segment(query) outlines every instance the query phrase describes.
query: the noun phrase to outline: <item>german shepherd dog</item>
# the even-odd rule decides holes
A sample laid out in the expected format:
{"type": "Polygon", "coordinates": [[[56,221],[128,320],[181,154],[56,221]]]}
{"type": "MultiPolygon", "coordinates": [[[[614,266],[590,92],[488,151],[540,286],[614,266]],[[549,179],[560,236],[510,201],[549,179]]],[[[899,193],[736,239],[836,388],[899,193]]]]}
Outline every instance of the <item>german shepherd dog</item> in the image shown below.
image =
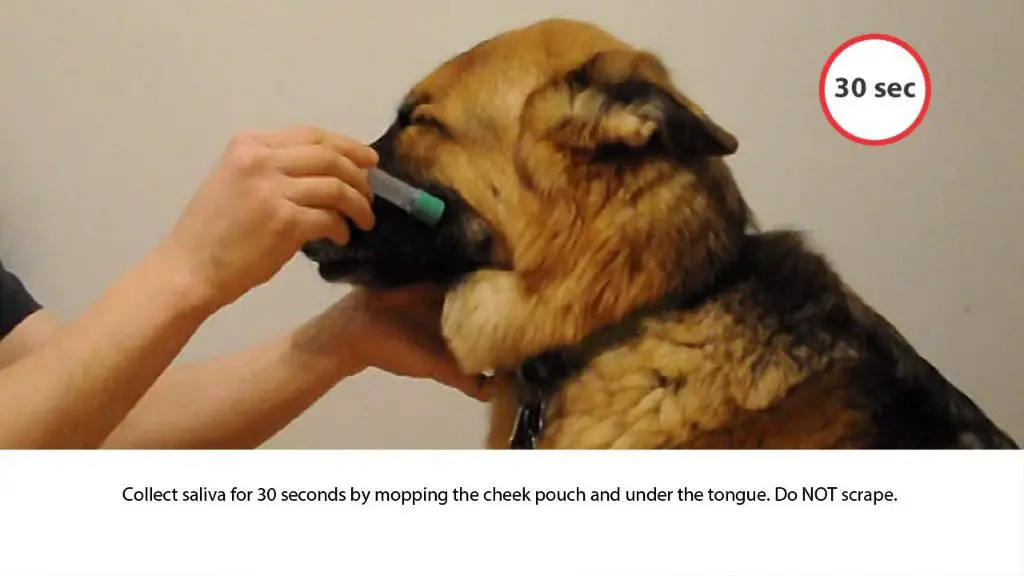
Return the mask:
{"type": "Polygon", "coordinates": [[[488,448],[817,448],[902,449],[1017,448],[1016,443],[914,349],[899,332],[849,288],[826,260],[792,230],[760,231],[724,159],[737,150],[738,140],[679,90],[660,58],[583,21],[547,20],[493,37],[446,61],[409,91],[388,130],[374,145],[385,171],[446,201],[441,223],[429,228],[385,203],[374,202],[379,222],[371,233],[355,231],[345,247],[321,239],[303,248],[325,281],[380,288],[427,282],[449,285],[440,330],[465,373],[508,373],[493,401],[488,448]]]}

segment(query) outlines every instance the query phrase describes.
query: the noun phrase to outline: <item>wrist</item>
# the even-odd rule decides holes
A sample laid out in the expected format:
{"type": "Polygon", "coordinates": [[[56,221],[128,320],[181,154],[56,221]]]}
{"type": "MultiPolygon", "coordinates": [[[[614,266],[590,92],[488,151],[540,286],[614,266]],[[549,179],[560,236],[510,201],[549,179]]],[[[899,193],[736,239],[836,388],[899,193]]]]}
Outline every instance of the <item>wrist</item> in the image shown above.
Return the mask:
{"type": "Polygon", "coordinates": [[[305,370],[313,370],[323,373],[334,382],[357,374],[370,367],[354,344],[358,335],[350,334],[351,326],[339,311],[337,306],[332,306],[306,322],[290,334],[288,346],[305,370]]]}
{"type": "Polygon", "coordinates": [[[166,292],[166,300],[179,314],[206,317],[212,315],[222,307],[218,300],[216,291],[203,277],[186,253],[171,241],[167,239],[148,255],[144,263],[151,266],[166,292]]]}

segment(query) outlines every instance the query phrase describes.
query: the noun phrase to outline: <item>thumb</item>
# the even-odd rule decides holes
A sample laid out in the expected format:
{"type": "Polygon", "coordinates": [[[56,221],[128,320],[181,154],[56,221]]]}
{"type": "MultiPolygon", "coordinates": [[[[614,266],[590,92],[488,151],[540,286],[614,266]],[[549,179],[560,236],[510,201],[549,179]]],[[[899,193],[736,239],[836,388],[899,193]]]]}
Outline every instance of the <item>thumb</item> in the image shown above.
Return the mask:
{"type": "Polygon", "coordinates": [[[458,366],[455,360],[449,356],[435,357],[434,359],[433,379],[445,385],[455,389],[470,397],[480,401],[486,401],[490,400],[491,387],[487,385],[487,379],[480,375],[473,375],[465,374],[458,366]]]}

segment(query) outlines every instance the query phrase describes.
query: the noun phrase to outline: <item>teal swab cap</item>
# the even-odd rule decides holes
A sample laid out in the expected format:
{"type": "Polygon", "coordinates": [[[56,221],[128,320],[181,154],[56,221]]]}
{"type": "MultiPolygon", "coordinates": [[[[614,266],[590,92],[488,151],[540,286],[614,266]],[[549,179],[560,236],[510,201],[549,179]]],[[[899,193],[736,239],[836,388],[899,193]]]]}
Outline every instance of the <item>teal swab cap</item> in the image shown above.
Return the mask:
{"type": "Polygon", "coordinates": [[[371,190],[374,196],[379,196],[429,226],[434,226],[441,220],[445,207],[444,201],[424,191],[409,185],[377,168],[369,169],[368,178],[371,190]]]}
{"type": "Polygon", "coordinates": [[[417,198],[411,213],[417,219],[431,226],[436,225],[440,220],[445,209],[445,203],[438,198],[423,191],[419,191],[421,192],[417,198]]]}

